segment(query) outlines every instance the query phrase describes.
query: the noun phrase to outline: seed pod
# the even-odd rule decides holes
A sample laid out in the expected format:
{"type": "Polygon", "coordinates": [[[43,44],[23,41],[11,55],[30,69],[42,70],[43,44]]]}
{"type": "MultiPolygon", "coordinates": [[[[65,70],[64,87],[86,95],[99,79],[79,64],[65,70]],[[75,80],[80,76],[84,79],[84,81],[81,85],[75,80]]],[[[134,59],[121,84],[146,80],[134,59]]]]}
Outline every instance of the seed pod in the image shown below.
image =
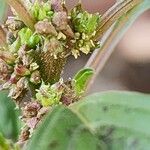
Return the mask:
{"type": "Polygon", "coordinates": [[[35,26],[36,32],[43,35],[47,35],[51,34],[52,35],[57,36],[57,32],[55,28],[51,23],[52,22],[48,22],[47,20],[43,21],[39,21],[35,26]]]}

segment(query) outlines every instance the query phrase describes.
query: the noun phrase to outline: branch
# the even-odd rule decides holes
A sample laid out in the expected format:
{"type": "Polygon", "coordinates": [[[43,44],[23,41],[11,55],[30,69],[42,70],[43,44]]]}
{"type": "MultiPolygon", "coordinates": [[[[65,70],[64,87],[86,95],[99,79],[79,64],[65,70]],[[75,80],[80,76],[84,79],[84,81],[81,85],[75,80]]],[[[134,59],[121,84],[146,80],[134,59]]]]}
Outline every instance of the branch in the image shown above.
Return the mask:
{"type": "Polygon", "coordinates": [[[4,47],[3,46],[5,47],[7,45],[6,42],[6,34],[2,27],[0,25],[0,46],[4,47]]]}
{"type": "Polygon", "coordinates": [[[101,39],[105,32],[112,26],[115,21],[119,19],[119,18],[125,14],[135,6],[144,0],[122,0],[124,1],[120,0],[122,1],[119,0],[116,4],[109,9],[102,17],[102,20],[99,27],[98,28],[96,33],[97,33],[95,37],[94,36],[94,40],[98,40],[101,39]]]}
{"type": "Polygon", "coordinates": [[[150,5],[147,5],[147,1],[142,1],[140,5],[138,5],[130,10],[127,14],[123,15],[118,21],[117,20],[113,26],[111,26],[110,30],[107,31],[109,32],[106,32],[102,39],[102,44],[100,49],[95,50],[95,51],[90,58],[85,67],[92,68],[95,72],[95,73],[89,82],[88,81],[86,92],[88,92],[88,91],[92,85],[100,71],[102,71],[102,70],[106,63],[109,58],[114,50],[114,48],[117,44],[121,38],[128,28],[129,28],[139,15],[140,15],[145,11],[150,8],[150,5]]]}
{"type": "Polygon", "coordinates": [[[23,5],[21,1],[19,0],[6,0],[9,5],[14,8],[17,13],[19,17],[24,23],[24,24],[30,28],[30,29],[34,30],[34,27],[35,21],[31,16],[23,5]]]}

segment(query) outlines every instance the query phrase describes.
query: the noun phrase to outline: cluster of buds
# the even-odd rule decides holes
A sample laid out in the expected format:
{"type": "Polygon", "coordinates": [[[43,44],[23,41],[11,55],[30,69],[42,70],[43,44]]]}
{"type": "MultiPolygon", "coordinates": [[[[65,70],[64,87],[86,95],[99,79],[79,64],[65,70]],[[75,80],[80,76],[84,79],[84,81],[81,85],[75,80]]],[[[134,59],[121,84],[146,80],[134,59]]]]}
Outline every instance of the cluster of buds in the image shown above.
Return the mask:
{"type": "Polygon", "coordinates": [[[79,55],[80,57],[80,52],[83,52],[84,54],[88,54],[92,51],[91,50],[95,49],[99,47],[99,43],[93,40],[94,36],[95,36],[97,27],[100,21],[100,16],[97,12],[97,14],[90,14],[82,9],[81,4],[78,4],[71,12],[71,13],[70,17],[72,22],[74,26],[75,38],[72,40],[71,41],[74,45],[72,49],[72,53],[76,59],[79,55]]]}
{"type": "Polygon", "coordinates": [[[2,79],[1,89],[8,89],[10,90],[9,95],[10,97],[18,102],[24,97],[26,93],[29,89],[29,84],[34,84],[35,86],[41,83],[41,80],[40,73],[38,70],[39,67],[35,61],[34,63],[34,61],[31,55],[32,55],[32,50],[28,49],[29,48],[25,45],[22,45],[17,52],[17,53],[14,54],[9,52],[1,51],[1,59],[0,63],[1,67],[1,81],[2,79]]]}
{"type": "Polygon", "coordinates": [[[42,119],[45,114],[49,111],[49,107],[42,107],[42,105],[38,102],[34,100],[33,101],[25,104],[25,107],[22,108],[22,116],[21,118],[24,123],[25,123],[20,136],[19,138],[19,142],[21,143],[29,139],[29,138],[32,134],[34,130],[37,126],[37,125],[42,119]]]}
{"type": "Polygon", "coordinates": [[[25,123],[25,127],[22,132],[21,136],[22,142],[28,139],[32,132],[48,109],[61,104],[67,106],[79,99],[83,93],[85,83],[87,79],[91,74],[84,71],[80,72],[74,79],[64,82],[61,78],[61,74],[67,57],[72,54],[77,59],[81,52],[88,54],[98,46],[98,42],[93,40],[96,32],[96,29],[100,21],[100,16],[97,14],[92,15],[87,12],[82,10],[81,5],[77,5],[72,11],[68,13],[63,0],[49,0],[45,2],[41,2],[40,0],[36,0],[33,2],[28,1],[28,10],[36,22],[34,25],[34,30],[26,26],[26,23],[21,22],[14,9],[14,17],[8,17],[8,18],[4,26],[7,31],[7,46],[0,48],[0,89],[9,89],[9,96],[22,106],[22,113],[23,111],[22,119],[25,123]],[[24,100],[29,96],[28,100],[24,100]]]}

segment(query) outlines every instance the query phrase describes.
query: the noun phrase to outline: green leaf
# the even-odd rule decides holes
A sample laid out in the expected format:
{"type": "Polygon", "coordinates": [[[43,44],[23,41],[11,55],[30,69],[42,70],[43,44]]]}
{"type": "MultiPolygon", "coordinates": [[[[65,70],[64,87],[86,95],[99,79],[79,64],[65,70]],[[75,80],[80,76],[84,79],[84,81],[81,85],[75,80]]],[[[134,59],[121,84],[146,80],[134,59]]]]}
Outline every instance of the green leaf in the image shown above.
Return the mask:
{"type": "Polygon", "coordinates": [[[103,92],[105,93],[95,94],[87,97],[71,106],[71,108],[76,115],[92,130],[94,130],[96,135],[98,136],[100,140],[104,142],[109,150],[114,150],[118,149],[119,150],[148,150],[150,146],[150,125],[149,127],[150,121],[150,95],[140,94],[141,93],[119,92],[103,92]]]}
{"type": "Polygon", "coordinates": [[[8,93],[6,92],[0,92],[0,133],[1,133],[7,138],[12,138],[10,139],[16,140],[18,136],[19,130],[19,113],[16,109],[15,111],[15,105],[11,99],[7,97],[8,93]]]}
{"type": "Polygon", "coordinates": [[[6,13],[7,9],[7,5],[5,0],[0,0],[0,22],[3,21],[4,17],[4,16],[6,13]]]}
{"type": "Polygon", "coordinates": [[[83,94],[84,91],[86,87],[87,82],[93,74],[95,72],[93,70],[89,68],[85,68],[85,69],[80,70],[75,76],[73,79],[73,86],[75,91],[78,96],[81,96],[79,95],[83,94]]]}
{"type": "Polygon", "coordinates": [[[90,150],[100,150],[98,139],[88,130],[87,129],[78,117],[68,109],[62,106],[58,106],[60,107],[57,107],[51,112],[47,115],[44,121],[42,121],[42,124],[38,127],[27,145],[24,149],[27,150],[50,150],[48,149],[55,150],[85,150],[83,149],[90,150]]]}

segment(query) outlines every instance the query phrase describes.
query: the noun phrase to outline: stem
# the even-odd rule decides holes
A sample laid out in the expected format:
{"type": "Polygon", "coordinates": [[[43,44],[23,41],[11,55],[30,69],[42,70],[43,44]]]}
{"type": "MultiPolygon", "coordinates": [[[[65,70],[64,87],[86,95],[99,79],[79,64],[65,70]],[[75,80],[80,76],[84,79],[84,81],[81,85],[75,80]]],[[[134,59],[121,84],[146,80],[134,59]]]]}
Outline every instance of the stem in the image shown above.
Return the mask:
{"type": "Polygon", "coordinates": [[[97,30],[97,34],[95,35],[94,40],[99,40],[110,27],[111,26],[112,26],[115,21],[119,19],[119,18],[125,14],[135,6],[144,0],[122,0],[124,1],[120,0],[122,1],[119,0],[116,4],[109,9],[102,17],[102,21],[101,21],[100,25],[97,30]]]}
{"type": "Polygon", "coordinates": [[[92,68],[95,72],[95,73],[89,82],[88,81],[86,92],[88,92],[88,91],[95,80],[100,71],[102,71],[102,70],[106,63],[109,58],[114,50],[115,45],[116,46],[120,39],[128,28],[130,27],[137,17],[143,13],[145,11],[150,8],[150,6],[146,6],[144,5],[148,3],[143,1],[142,3],[131,9],[128,13],[124,15],[117,21],[115,23],[110,29],[108,32],[106,32],[102,39],[102,43],[101,48],[96,50],[92,55],[87,63],[85,67],[92,68]]]}
{"type": "Polygon", "coordinates": [[[4,45],[4,48],[7,44],[6,43],[6,34],[2,27],[0,25],[0,44],[3,48],[4,45]]]}
{"type": "Polygon", "coordinates": [[[23,5],[21,1],[19,0],[6,0],[9,5],[14,8],[17,13],[19,17],[24,23],[24,24],[30,28],[30,29],[34,30],[34,27],[35,21],[31,16],[23,5]]]}

